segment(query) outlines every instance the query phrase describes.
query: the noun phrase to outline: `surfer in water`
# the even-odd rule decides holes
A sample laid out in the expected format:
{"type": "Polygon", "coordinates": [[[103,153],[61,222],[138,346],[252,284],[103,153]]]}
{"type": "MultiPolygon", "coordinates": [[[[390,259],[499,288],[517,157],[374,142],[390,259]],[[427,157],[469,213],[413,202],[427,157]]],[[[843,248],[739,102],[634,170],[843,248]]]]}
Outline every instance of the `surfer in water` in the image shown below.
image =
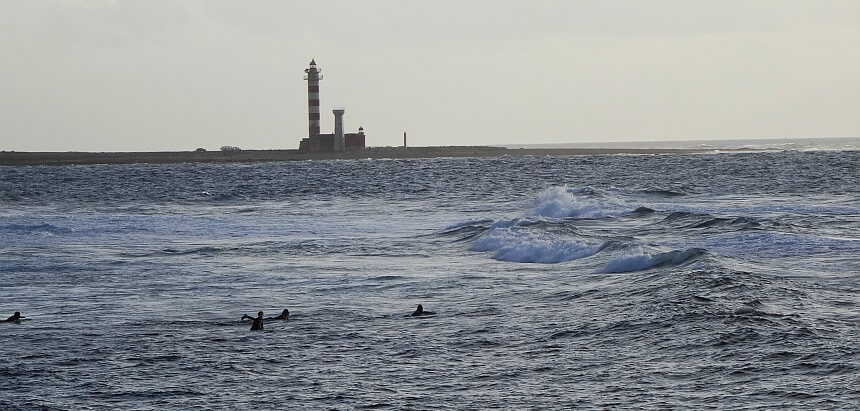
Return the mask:
{"type": "MultiPolygon", "coordinates": [[[[287,320],[289,317],[290,313],[288,309],[284,309],[278,316],[272,317],[268,317],[264,318],[264,321],[287,320]]],[[[246,319],[250,320],[254,320],[255,318],[246,314],[242,316],[241,320],[245,320],[246,319]]]]}
{"type": "Polygon", "coordinates": [[[269,317],[265,319],[266,321],[275,320],[287,320],[290,314],[288,309],[284,309],[281,314],[275,317],[269,317]]]}
{"type": "Polygon", "coordinates": [[[255,318],[247,315],[247,314],[243,315],[242,320],[247,319],[245,318],[253,320],[252,326],[251,326],[250,330],[253,331],[259,330],[263,330],[263,324],[264,320],[263,315],[264,315],[263,311],[259,311],[257,317],[255,318]]]}
{"type": "Polygon", "coordinates": [[[418,316],[431,315],[435,315],[435,312],[427,311],[424,310],[422,305],[418,303],[416,310],[410,315],[414,317],[418,316]]]}
{"type": "Polygon", "coordinates": [[[16,311],[13,315],[7,318],[4,322],[13,322],[18,324],[22,321],[20,320],[26,318],[22,316],[21,316],[20,312],[16,311]]]}

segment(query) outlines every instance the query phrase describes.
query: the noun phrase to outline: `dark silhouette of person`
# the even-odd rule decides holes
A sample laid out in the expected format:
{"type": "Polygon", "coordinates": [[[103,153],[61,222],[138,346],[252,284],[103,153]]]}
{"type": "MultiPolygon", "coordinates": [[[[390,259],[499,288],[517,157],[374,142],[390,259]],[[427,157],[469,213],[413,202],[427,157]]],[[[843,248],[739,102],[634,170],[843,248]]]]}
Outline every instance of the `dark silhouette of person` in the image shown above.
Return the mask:
{"type": "Polygon", "coordinates": [[[418,303],[416,310],[410,315],[414,317],[417,316],[431,315],[435,315],[435,312],[427,311],[424,310],[422,305],[418,303]]]}
{"type": "Polygon", "coordinates": [[[254,320],[250,329],[252,331],[263,330],[263,324],[264,320],[263,315],[264,315],[263,311],[259,311],[256,318],[247,315],[247,314],[243,315],[242,320],[249,319],[254,320]]]}
{"type": "Polygon", "coordinates": [[[6,319],[5,322],[9,322],[20,323],[22,319],[26,317],[21,316],[20,312],[16,311],[14,314],[6,319]]]}
{"type": "Polygon", "coordinates": [[[288,309],[284,309],[281,314],[275,317],[269,317],[264,320],[270,321],[273,320],[287,320],[290,314],[289,310],[288,309]]]}
{"type": "MultiPolygon", "coordinates": [[[[289,317],[290,313],[288,309],[284,309],[278,316],[272,317],[268,317],[264,318],[264,321],[268,321],[285,320],[289,319],[289,317]]],[[[243,320],[247,319],[252,320],[256,319],[246,314],[244,315],[243,315],[241,319],[243,320]]]]}

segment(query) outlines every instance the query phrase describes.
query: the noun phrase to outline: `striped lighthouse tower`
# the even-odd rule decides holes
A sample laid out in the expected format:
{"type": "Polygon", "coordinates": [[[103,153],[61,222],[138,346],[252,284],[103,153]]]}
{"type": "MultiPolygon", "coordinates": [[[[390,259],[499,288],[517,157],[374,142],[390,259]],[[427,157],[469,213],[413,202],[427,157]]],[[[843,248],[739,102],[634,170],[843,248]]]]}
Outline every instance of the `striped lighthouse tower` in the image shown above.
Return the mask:
{"type": "Polygon", "coordinates": [[[320,134],[319,82],[323,77],[319,74],[321,70],[317,68],[314,60],[312,59],[308,69],[305,69],[305,74],[304,79],[308,81],[308,102],[309,124],[309,137],[315,136],[320,134]]]}

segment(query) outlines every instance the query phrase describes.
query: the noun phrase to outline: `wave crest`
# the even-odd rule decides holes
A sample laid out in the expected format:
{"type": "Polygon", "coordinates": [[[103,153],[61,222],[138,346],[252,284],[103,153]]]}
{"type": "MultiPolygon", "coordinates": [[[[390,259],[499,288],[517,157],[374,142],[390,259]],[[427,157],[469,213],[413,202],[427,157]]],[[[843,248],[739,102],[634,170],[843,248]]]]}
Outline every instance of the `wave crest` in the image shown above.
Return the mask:
{"type": "Polygon", "coordinates": [[[517,219],[498,222],[474,242],[472,250],[481,252],[494,251],[494,260],[529,263],[543,263],[548,264],[564,262],[587,257],[595,254],[603,248],[603,244],[596,244],[580,239],[559,238],[546,235],[541,237],[538,233],[528,230],[527,225],[520,225],[521,221],[517,219]]]}
{"type": "Polygon", "coordinates": [[[553,218],[579,218],[583,219],[609,217],[632,214],[641,207],[632,205],[605,192],[589,187],[572,188],[563,186],[557,186],[548,189],[539,194],[536,206],[527,214],[531,216],[553,218]]]}
{"type": "Polygon", "coordinates": [[[665,266],[673,266],[680,265],[693,260],[706,253],[706,250],[699,248],[692,248],[684,250],[675,250],[652,255],[646,254],[622,257],[609,261],[601,272],[606,273],[619,273],[645,270],[656,267],[665,266]]]}

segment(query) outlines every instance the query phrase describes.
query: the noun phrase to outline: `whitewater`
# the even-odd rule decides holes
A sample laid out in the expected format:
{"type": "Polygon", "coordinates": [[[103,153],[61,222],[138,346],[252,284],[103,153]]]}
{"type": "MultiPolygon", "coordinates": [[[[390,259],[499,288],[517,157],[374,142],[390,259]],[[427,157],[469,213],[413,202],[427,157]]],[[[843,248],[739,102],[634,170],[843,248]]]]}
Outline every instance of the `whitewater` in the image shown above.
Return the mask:
{"type": "Polygon", "coordinates": [[[26,317],[20,324],[0,322],[0,409],[553,409],[576,408],[795,409],[857,409],[860,397],[860,152],[854,150],[783,150],[766,152],[685,154],[279,162],[250,164],[160,164],[0,167],[0,314],[4,319],[17,310],[26,317]],[[263,332],[252,332],[242,314],[275,316],[287,307],[290,320],[266,322],[263,332]],[[418,304],[437,314],[418,318],[408,316],[418,304]]]}

